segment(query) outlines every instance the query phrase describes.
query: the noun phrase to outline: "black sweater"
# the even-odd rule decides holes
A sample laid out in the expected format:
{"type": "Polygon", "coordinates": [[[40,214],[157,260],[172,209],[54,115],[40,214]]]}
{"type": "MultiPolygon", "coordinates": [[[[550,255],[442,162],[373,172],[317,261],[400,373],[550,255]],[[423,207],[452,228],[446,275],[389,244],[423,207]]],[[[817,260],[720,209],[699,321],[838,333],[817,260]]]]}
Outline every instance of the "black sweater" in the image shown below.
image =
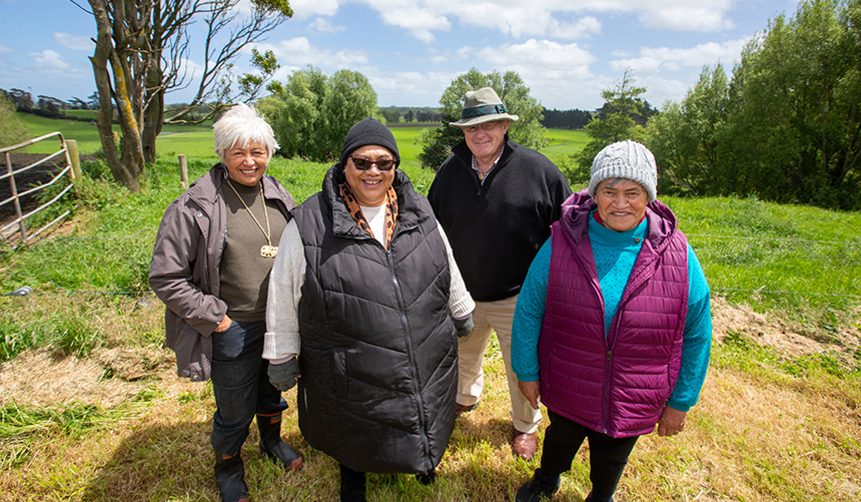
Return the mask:
{"type": "Polygon", "coordinates": [[[428,198],[438,219],[446,233],[467,288],[475,301],[496,301],[510,297],[518,293],[531,263],[541,246],[550,237],[550,225],[561,217],[561,203],[573,193],[566,180],[555,164],[538,152],[515,143],[506,134],[504,152],[482,185],[476,172],[471,166],[472,154],[464,140],[453,148],[453,154],[443,162],[429,190],[428,198]]]}

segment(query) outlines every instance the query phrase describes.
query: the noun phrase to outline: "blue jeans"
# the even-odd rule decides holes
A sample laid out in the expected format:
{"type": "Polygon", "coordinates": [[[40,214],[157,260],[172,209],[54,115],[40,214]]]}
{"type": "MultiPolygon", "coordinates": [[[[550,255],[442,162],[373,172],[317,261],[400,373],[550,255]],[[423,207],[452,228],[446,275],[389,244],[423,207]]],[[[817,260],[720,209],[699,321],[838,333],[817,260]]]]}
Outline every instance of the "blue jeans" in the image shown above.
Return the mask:
{"type": "Polygon", "coordinates": [[[590,478],[593,489],[585,501],[592,502],[612,502],[614,493],[627,463],[628,458],[639,437],[614,438],[593,430],[548,410],[548,414],[551,422],[545,432],[541,462],[541,469],[544,474],[551,478],[569,470],[572,462],[583,441],[588,437],[590,452],[590,478]]]}
{"type": "Polygon", "coordinates": [[[271,385],[268,378],[268,361],[262,358],[263,344],[265,329],[265,321],[233,321],[226,331],[212,334],[212,344],[213,348],[211,374],[216,405],[211,436],[211,443],[214,450],[224,454],[231,455],[238,452],[248,435],[248,429],[255,415],[278,414],[288,407],[278,389],[271,385]]]}

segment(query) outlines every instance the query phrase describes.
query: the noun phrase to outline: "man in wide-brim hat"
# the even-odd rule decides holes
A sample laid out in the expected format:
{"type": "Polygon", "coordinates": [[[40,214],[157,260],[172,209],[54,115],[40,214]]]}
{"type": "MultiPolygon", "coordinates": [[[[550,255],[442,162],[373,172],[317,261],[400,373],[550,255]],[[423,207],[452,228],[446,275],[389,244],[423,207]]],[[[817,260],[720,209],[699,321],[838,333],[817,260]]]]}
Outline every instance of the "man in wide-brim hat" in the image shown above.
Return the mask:
{"type": "Polygon", "coordinates": [[[550,236],[550,225],[560,217],[562,203],[572,192],[564,176],[552,162],[538,152],[516,143],[509,138],[508,129],[519,117],[511,113],[492,87],[466,92],[461,120],[449,124],[463,130],[464,140],[452,148],[452,154],[442,163],[427,196],[448,237],[467,287],[476,303],[473,331],[458,341],[459,375],[456,415],[473,410],[478,405],[483,385],[483,355],[492,332],[496,332],[505,363],[512,406],[511,413],[513,424],[512,443],[513,453],[527,460],[533,457],[537,448],[535,433],[541,420],[540,411],[533,408],[520,390],[510,362],[512,321],[519,291],[532,261],[543,242],[550,236]]]}

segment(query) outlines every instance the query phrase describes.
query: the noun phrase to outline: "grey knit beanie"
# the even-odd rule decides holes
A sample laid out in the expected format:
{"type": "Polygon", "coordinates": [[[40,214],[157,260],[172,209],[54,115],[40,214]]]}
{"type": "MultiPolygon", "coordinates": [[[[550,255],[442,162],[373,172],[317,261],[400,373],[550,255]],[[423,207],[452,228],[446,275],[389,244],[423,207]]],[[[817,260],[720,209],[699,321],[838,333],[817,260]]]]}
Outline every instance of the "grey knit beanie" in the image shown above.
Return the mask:
{"type": "Polygon", "coordinates": [[[591,177],[588,189],[589,195],[593,197],[600,182],[606,179],[619,178],[629,179],[642,185],[647,192],[650,203],[656,199],[657,177],[656,161],[653,154],[642,144],[630,140],[626,140],[608,145],[596,155],[591,168],[591,177]]]}
{"type": "Polygon", "coordinates": [[[381,146],[389,150],[396,159],[400,158],[396,141],[391,131],[383,124],[375,119],[368,117],[358,122],[352,126],[345,138],[340,158],[341,167],[346,167],[346,161],[349,155],[362,146],[373,145],[381,146]]]}

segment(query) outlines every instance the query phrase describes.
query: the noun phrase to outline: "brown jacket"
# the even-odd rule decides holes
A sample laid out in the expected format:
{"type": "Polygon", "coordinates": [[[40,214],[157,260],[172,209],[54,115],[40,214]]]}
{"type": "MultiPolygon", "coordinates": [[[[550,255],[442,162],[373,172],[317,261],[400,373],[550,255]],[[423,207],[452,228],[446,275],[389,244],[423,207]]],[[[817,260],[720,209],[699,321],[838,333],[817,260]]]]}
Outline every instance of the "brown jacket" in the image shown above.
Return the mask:
{"type": "MultiPolygon", "coordinates": [[[[222,194],[222,182],[227,171],[222,164],[217,164],[210,171],[193,182],[189,189],[171,203],[165,211],[157,235],[149,275],[149,283],[153,291],[166,304],[165,319],[166,345],[176,353],[178,375],[196,381],[209,380],[212,348],[210,336],[227,311],[227,304],[219,298],[219,269],[226,231],[226,208],[222,194]]],[[[292,196],[271,176],[263,176],[264,198],[281,200],[280,209],[289,220],[289,210],[296,206],[292,196]]]]}

